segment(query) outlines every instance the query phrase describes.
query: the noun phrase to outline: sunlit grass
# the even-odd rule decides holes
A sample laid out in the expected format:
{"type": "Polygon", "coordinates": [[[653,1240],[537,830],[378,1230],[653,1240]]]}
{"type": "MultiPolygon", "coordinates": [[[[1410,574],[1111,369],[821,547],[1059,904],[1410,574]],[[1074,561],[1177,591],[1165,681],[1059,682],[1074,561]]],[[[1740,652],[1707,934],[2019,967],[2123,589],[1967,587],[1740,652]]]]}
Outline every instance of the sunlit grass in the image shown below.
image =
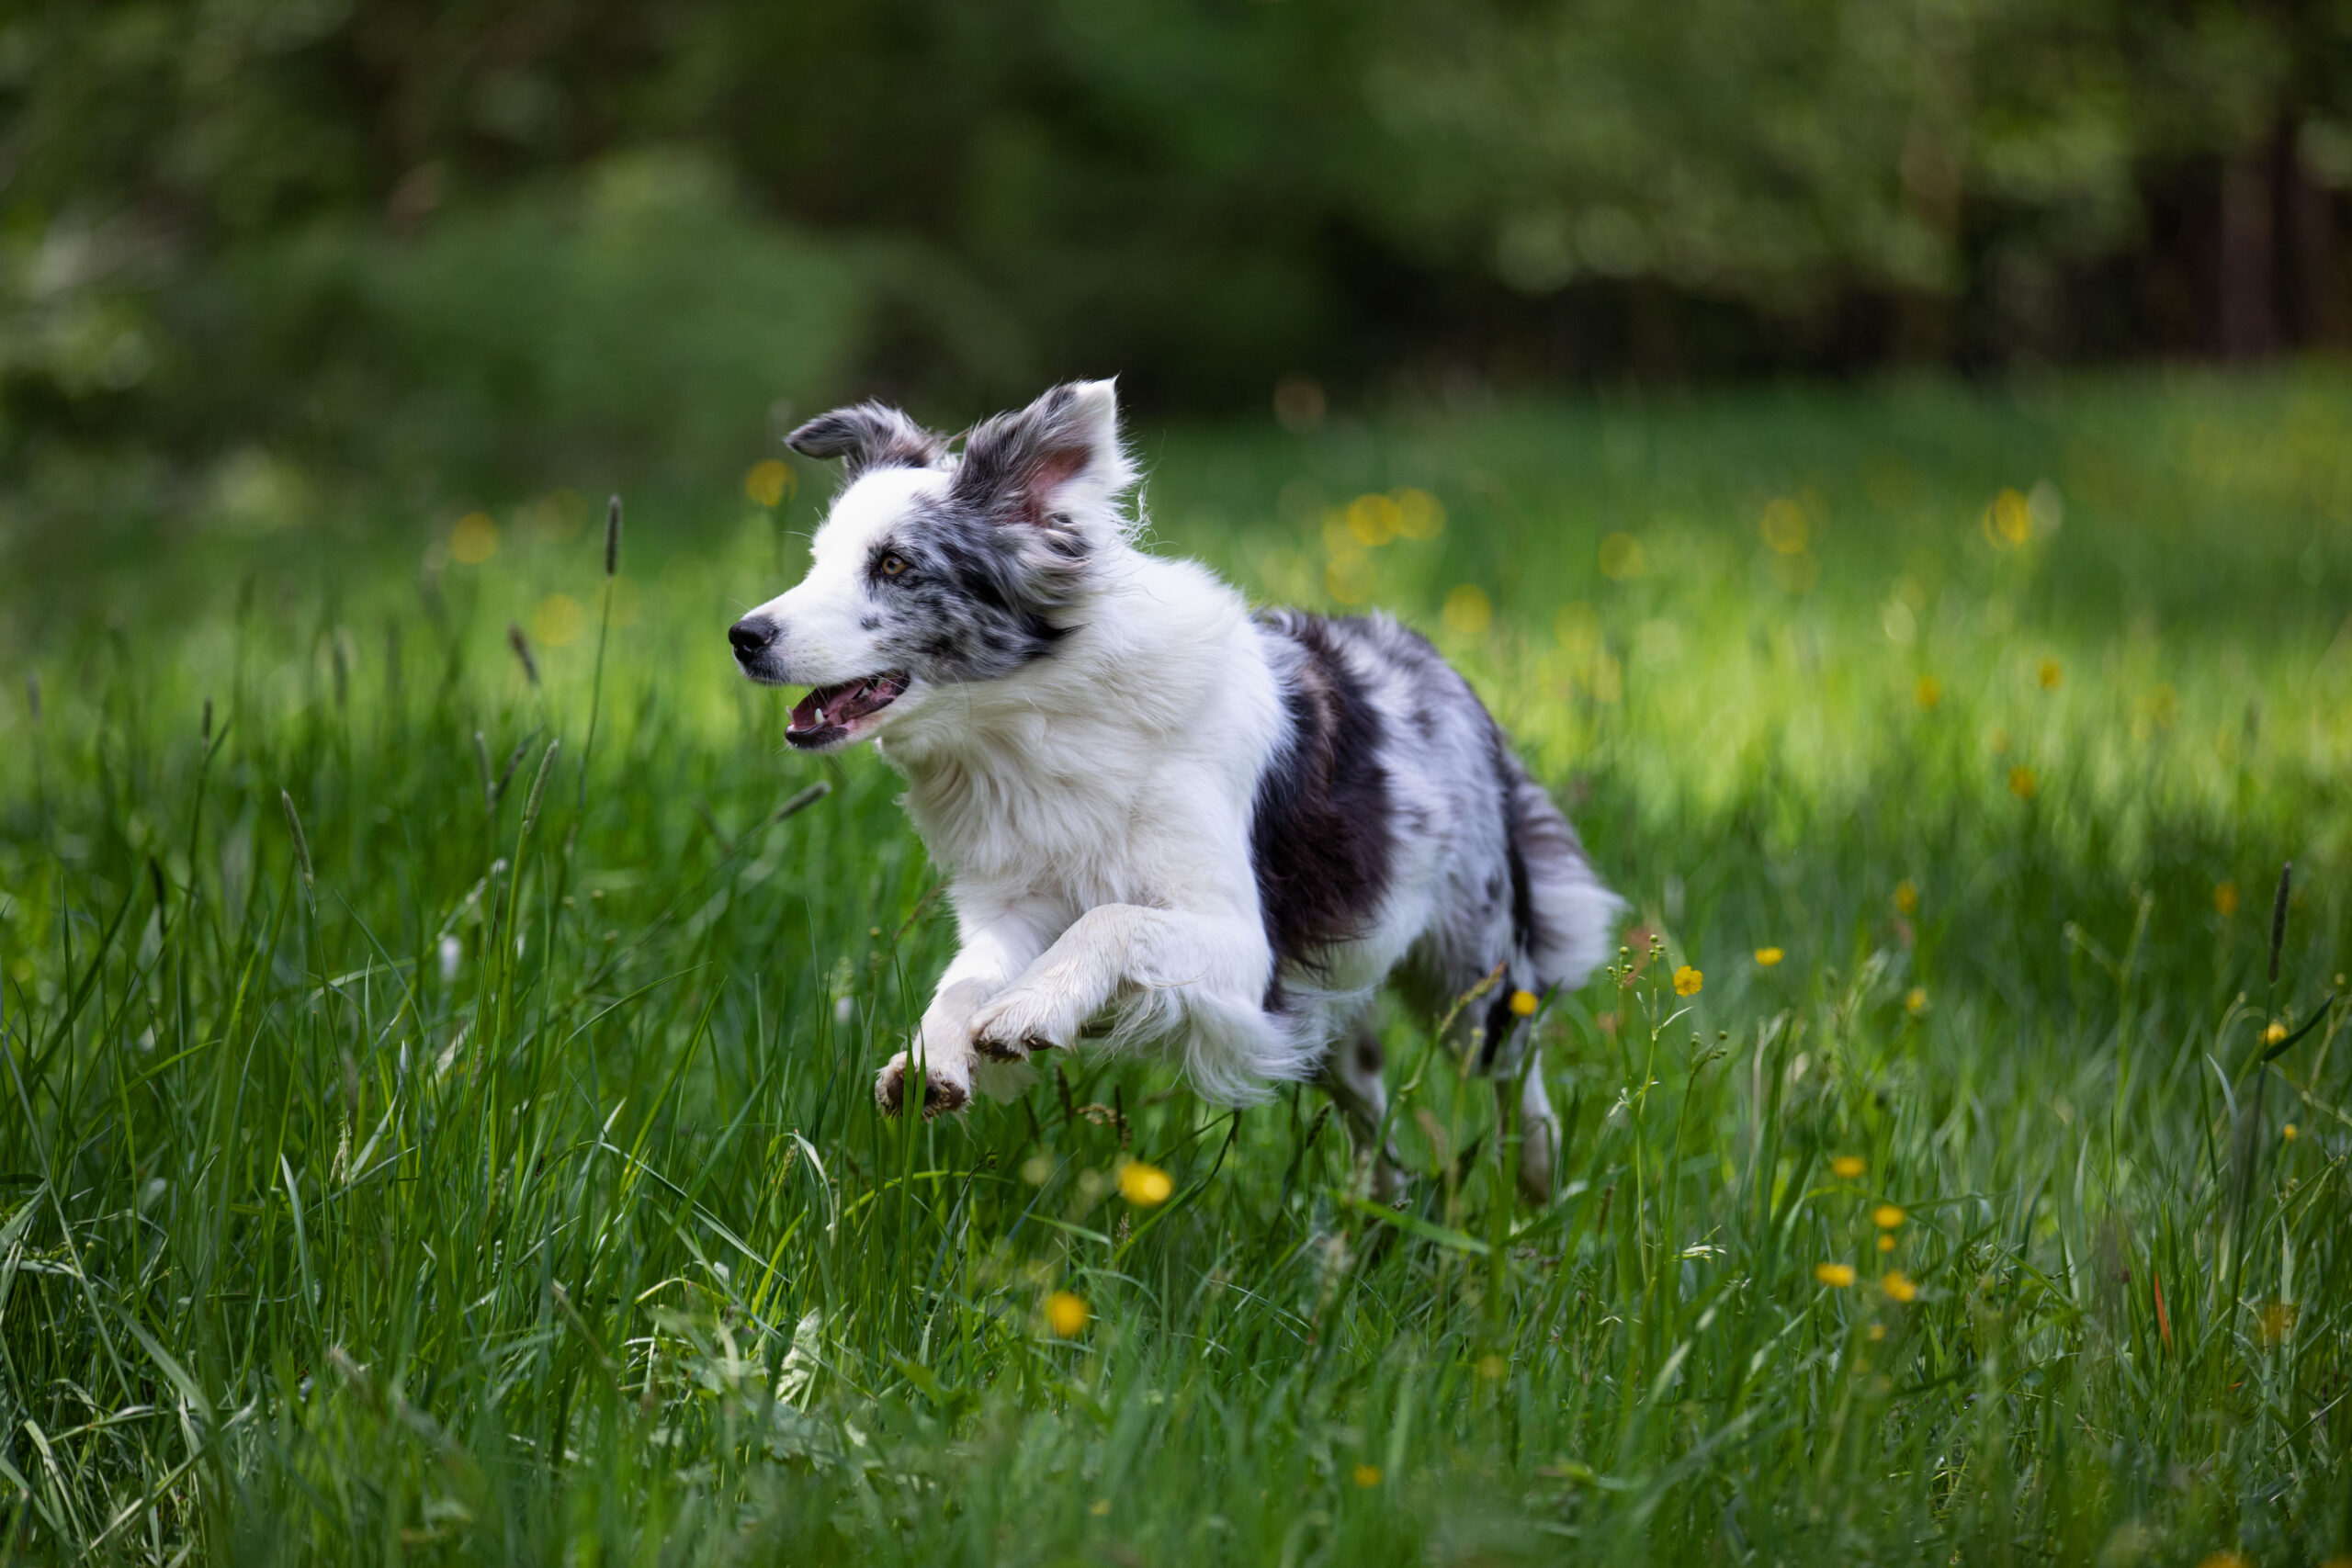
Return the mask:
{"type": "Polygon", "coordinates": [[[1157,1068],[1069,1063],[1012,1104],[913,1128],[879,1121],[868,1088],[952,945],[936,884],[870,755],[814,763],[782,745],[783,704],[732,679],[722,628],[793,574],[825,479],[756,453],[703,500],[638,506],[609,589],[592,509],[573,496],[400,515],[353,545],[293,531],[272,551],[181,540],[107,579],[18,583],[3,614],[29,685],[0,708],[0,1552],[62,1561],[283,1558],[1064,1562],[1825,1561],[2318,1562],[2352,1549],[2352,1270],[2343,989],[2352,692],[2352,383],[2316,375],[2252,383],[2059,383],[2010,400],[1929,388],[1415,415],[1318,433],[1147,432],[1152,529],[1272,600],[1393,608],[1438,638],[1511,727],[1634,910],[1611,972],[1540,1012],[1568,1139],[1553,1205],[1514,1204],[1489,1090],[1425,1047],[1430,1020],[1388,1017],[1409,1206],[1382,1210],[1316,1093],[1236,1115],[1197,1103],[1157,1068]],[[2275,984],[2272,890],[2295,861],[2275,984]]]}

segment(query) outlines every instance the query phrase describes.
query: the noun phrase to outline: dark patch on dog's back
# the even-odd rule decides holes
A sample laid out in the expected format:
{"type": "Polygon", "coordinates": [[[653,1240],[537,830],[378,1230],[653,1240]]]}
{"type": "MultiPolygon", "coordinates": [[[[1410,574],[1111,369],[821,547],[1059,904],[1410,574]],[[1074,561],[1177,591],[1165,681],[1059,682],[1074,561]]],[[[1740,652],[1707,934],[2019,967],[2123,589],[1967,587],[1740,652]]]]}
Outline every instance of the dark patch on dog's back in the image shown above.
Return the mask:
{"type": "Polygon", "coordinates": [[[1291,732],[1259,781],[1251,832],[1251,851],[1264,927],[1276,964],[1266,1003],[1271,1011],[1281,1007],[1281,967],[1287,962],[1313,970],[1325,948],[1363,934],[1386,888],[1392,854],[1389,782],[1379,757],[1383,723],[1362,681],[1339,650],[1340,624],[1288,612],[1262,621],[1268,632],[1296,643],[1304,658],[1280,674],[1291,732]]]}

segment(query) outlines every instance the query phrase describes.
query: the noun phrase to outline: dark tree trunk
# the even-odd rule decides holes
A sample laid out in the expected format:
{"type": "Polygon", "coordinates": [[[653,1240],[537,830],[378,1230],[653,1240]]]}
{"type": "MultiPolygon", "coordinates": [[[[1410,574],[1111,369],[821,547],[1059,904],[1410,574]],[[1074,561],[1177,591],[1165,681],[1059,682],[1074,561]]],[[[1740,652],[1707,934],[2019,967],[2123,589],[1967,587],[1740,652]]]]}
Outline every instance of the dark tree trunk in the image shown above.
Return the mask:
{"type": "Polygon", "coordinates": [[[2267,144],[2236,156],[2223,165],[2220,194],[2216,264],[2216,350],[2223,359],[2241,361],[2263,357],[2277,347],[2275,214],[2272,148],[2267,144]]]}
{"type": "Polygon", "coordinates": [[[2300,155],[2301,138],[2290,133],[2282,139],[2283,219],[2289,326],[2292,340],[2300,346],[2340,351],[2352,345],[2352,308],[2347,308],[2347,280],[2343,244],[2341,196],[2314,179],[2300,155]]]}

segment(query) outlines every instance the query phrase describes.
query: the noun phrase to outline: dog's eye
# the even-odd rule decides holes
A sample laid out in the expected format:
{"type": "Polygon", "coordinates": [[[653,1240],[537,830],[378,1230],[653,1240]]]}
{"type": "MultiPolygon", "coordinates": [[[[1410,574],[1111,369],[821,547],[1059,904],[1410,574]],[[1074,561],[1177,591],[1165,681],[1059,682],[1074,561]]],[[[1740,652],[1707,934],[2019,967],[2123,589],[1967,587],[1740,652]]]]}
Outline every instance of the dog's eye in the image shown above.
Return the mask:
{"type": "Polygon", "coordinates": [[[878,562],[878,569],[885,577],[897,577],[907,570],[908,562],[900,556],[894,552],[885,554],[878,562]]]}

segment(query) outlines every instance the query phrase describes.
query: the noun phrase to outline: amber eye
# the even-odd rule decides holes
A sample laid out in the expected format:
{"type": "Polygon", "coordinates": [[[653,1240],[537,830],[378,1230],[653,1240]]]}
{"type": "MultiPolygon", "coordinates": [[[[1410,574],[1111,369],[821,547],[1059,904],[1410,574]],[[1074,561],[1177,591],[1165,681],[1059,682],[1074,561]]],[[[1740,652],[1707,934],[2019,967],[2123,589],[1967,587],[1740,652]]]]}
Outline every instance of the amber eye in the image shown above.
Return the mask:
{"type": "Polygon", "coordinates": [[[883,556],[878,564],[879,570],[887,577],[896,577],[907,570],[908,562],[897,553],[888,553],[883,556]]]}

